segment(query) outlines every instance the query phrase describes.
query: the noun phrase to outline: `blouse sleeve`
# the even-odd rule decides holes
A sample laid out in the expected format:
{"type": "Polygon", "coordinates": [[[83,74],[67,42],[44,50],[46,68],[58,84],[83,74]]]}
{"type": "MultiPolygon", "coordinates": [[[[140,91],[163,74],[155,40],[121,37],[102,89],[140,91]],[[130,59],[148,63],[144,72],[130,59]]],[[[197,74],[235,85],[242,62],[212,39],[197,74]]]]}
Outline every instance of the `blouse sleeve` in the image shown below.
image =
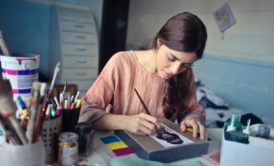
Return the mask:
{"type": "Polygon", "coordinates": [[[189,94],[185,101],[186,107],[186,111],[182,111],[178,116],[178,121],[179,123],[183,120],[188,117],[193,117],[197,119],[199,121],[204,125],[205,123],[205,115],[203,107],[198,103],[196,95],[196,91],[195,82],[192,69],[190,69],[189,71],[190,73],[189,82],[189,94]]]}
{"type": "Polygon", "coordinates": [[[89,89],[86,94],[81,100],[82,104],[81,110],[78,122],[84,122],[89,121],[93,123],[94,122],[102,117],[110,111],[111,106],[113,98],[113,94],[115,86],[115,77],[117,77],[117,71],[116,65],[117,67],[118,57],[116,53],[107,63],[100,74],[97,78],[94,83],[89,89]]]}

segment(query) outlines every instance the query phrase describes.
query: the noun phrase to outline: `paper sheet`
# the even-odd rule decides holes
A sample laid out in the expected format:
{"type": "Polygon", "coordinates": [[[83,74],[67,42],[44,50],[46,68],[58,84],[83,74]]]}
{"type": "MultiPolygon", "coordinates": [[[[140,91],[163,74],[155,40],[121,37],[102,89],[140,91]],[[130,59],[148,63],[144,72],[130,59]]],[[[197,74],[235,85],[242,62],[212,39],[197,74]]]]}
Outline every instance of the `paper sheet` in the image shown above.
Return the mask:
{"type": "Polygon", "coordinates": [[[151,139],[152,138],[159,143],[165,147],[169,147],[176,146],[184,144],[193,143],[193,141],[192,141],[181,134],[175,131],[167,126],[163,124],[161,124],[164,128],[164,133],[157,133],[153,135],[150,135],[151,139]]]}

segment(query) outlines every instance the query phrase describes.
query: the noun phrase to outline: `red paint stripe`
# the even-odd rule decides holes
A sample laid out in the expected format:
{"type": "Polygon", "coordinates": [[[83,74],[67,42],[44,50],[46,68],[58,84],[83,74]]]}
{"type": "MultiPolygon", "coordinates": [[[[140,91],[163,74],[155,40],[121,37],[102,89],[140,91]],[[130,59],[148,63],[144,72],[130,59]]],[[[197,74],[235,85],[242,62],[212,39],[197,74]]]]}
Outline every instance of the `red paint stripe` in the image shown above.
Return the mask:
{"type": "Polygon", "coordinates": [[[12,89],[12,93],[14,94],[18,94],[19,93],[18,89],[12,89]]]}
{"type": "Polygon", "coordinates": [[[19,70],[15,70],[5,69],[5,73],[6,73],[10,75],[18,75],[17,71],[19,70]]]}
{"type": "Polygon", "coordinates": [[[113,151],[117,156],[121,156],[128,155],[134,152],[133,151],[131,148],[127,147],[128,148],[124,148],[113,150],[113,151]]]}

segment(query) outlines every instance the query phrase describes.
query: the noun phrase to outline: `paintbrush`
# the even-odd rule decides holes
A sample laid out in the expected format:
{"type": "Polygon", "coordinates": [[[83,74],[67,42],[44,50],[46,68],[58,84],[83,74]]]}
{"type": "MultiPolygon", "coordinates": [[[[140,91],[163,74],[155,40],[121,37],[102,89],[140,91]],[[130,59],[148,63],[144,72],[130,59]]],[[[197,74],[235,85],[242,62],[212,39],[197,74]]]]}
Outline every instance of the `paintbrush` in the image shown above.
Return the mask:
{"type": "Polygon", "coordinates": [[[1,105],[0,109],[0,113],[2,117],[5,117],[5,120],[1,120],[1,123],[9,124],[10,130],[8,131],[11,131],[10,136],[15,136],[11,139],[17,140],[19,140],[15,138],[19,138],[20,141],[16,141],[17,144],[27,144],[27,139],[24,133],[24,131],[18,120],[15,116],[15,115],[17,108],[17,107],[14,101],[13,100],[13,96],[10,83],[9,80],[4,80],[3,81],[2,76],[0,76],[0,105],[1,105]]]}
{"type": "Polygon", "coordinates": [[[3,38],[3,35],[0,29],[0,49],[2,50],[2,54],[5,56],[10,56],[10,53],[7,47],[3,38]]]}
{"type": "Polygon", "coordinates": [[[134,90],[138,97],[142,105],[145,110],[145,111],[148,115],[152,115],[151,114],[145,104],[138,92],[134,87],[134,90]]]}
{"type": "Polygon", "coordinates": [[[48,92],[48,98],[50,96],[51,92],[52,91],[55,84],[56,79],[58,74],[60,70],[60,66],[61,64],[62,63],[58,62],[55,67],[53,77],[51,82],[49,91],[48,92]]]}
{"type": "MultiPolygon", "coordinates": [[[[137,90],[134,88],[134,90],[138,97],[142,105],[145,110],[145,111],[148,115],[152,115],[151,114],[148,109],[141,97],[137,90]]],[[[156,132],[156,133],[160,132],[164,130],[164,128],[161,124],[161,126],[156,132]]]]}

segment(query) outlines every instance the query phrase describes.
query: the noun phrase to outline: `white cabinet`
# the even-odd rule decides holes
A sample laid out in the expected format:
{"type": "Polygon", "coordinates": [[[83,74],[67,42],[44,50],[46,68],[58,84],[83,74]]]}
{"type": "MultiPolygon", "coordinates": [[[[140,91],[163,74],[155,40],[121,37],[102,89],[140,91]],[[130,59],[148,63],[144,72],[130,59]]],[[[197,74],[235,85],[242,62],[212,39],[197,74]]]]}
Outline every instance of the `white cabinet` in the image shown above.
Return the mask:
{"type": "Polygon", "coordinates": [[[64,84],[66,81],[71,84],[77,84],[79,90],[82,91],[82,95],[87,91],[97,77],[98,71],[99,55],[98,34],[95,23],[94,18],[90,13],[89,8],[82,6],[72,6],[57,4],[59,5],[54,5],[53,10],[51,32],[52,35],[51,40],[51,68],[52,74],[55,66],[58,61],[62,62],[61,63],[61,69],[55,84],[64,84]]]}

